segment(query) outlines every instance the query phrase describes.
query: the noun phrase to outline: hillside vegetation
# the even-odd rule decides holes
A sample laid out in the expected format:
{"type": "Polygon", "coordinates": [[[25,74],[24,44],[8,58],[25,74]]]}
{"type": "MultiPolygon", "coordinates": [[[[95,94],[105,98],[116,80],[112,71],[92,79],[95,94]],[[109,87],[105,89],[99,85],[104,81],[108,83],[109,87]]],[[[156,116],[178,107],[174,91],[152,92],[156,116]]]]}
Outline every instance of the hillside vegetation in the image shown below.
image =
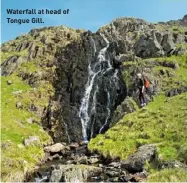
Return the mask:
{"type": "MultiPolygon", "coordinates": [[[[2,112],[1,139],[2,147],[2,167],[1,171],[2,175],[4,181],[19,181],[24,179],[24,175],[29,171],[31,171],[37,162],[41,161],[44,156],[44,153],[41,147],[45,144],[51,143],[52,141],[48,134],[37,124],[40,123],[40,119],[36,117],[33,113],[28,110],[28,104],[31,103],[37,93],[30,86],[26,84],[17,77],[12,75],[11,77],[2,77],[2,100],[1,104],[2,112]],[[36,136],[40,139],[35,143],[25,147],[23,144],[24,140],[30,136],[36,136]],[[16,107],[16,103],[21,101],[20,109],[16,107]],[[13,84],[9,85],[7,83],[8,80],[13,80],[13,84]]],[[[46,105],[41,99],[42,105],[46,105]]]]}
{"type": "Polygon", "coordinates": [[[33,29],[29,34],[18,37],[14,40],[7,42],[2,45],[1,60],[1,64],[8,60],[7,69],[1,78],[2,82],[1,85],[2,99],[1,104],[2,114],[1,122],[2,120],[1,129],[2,164],[2,181],[7,181],[12,182],[24,180],[27,173],[33,171],[36,164],[41,163],[44,158],[43,146],[53,142],[47,131],[44,131],[41,123],[41,119],[49,102],[49,97],[54,94],[54,89],[52,84],[55,67],[52,63],[54,58],[54,54],[58,45],[63,47],[76,38],[79,35],[73,34],[73,30],[62,26],[54,28],[33,29]],[[37,138],[28,145],[25,145],[25,141],[31,137],[37,138]],[[58,39],[58,43],[54,44],[55,38],[58,39]],[[46,50],[45,54],[42,50],[46,50]],[[67,37],[71,35],[72,37],[67,37]]]}
{"type": "MultiPolygon", "coordinates": [[[[174,56],[166,58],[152,59],[144,60],[138,63],[128,62],[124,63],[128,69],[124,75],[124,80],[132,86],[132,79],[129,71],[132,71],[138,67],[144,68],[153,65],[152,70],[152,77],[157,79],[160,92],[155,96],[153,101],[149,103],[146,107],[138,109],[134,112],[125,115],[111,128],[103,135],[99,135],[89,143],[89,149],[93,151],[97,151],[101,153],[105,156],[113,157],[114,158],[118,157],[125,160],[130,155],[136,151],[139,146],[146,144],[155,144],[157,148],[158,158],[159,162],[166,161],[172,161],[177,160],[187,164],[187,144],[186,142],[187,136],[186,132],[187,128],[187,92],[171,97],[167,97],[168,92],[173,89],[178,89],[187,86],[187,56],[174,56]],[[164,62],[162,61],[172,62],[179,65],[179,68],[175,70],[171,68],[158,65],[154,62],[164,62]],[[171,74],[168,75],[166,71],[171,74]],[[128,71],[129,75],[126,75],[128,71]]],[[[149,168],[150,177],[147,181],[154,181],[158,182],[169,181],[186,181],[186,170],[162,170],[158,172],[154,165],[149,168]],[[175,175],[172,174],[176,171],[175,175]]]]}

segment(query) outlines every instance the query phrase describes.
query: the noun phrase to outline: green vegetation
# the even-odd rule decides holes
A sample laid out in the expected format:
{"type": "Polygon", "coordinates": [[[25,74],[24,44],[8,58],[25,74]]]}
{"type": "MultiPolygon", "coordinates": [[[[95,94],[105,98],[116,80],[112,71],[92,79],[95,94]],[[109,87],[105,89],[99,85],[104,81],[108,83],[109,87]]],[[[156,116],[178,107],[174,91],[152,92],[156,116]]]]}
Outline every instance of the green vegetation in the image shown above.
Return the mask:
{"type": "Polygon", "coordinates": [[[174,25],[170,26],[172,25],[162,24],[156,24],[155,26],[157,30],[162,31],[170,31],[172,33],[177,33],[175,34],[182,33],[183,33],[187,31],[187,27],[178,25],[174,25]]]}
{"type": "Polygon", "coordinates": [[[6,77],[2,77],[2,123],[1,128],[2,132],[1,137],[2,145],[2,181],[23,181],[25,174],[29,171],[31,171],[35,164],[41,160],[44,155],[42,148],[41,149],[42,144],[48,144],[51,140],[47,133],[36,123],[31,124],[27,122],[27,118],[31,118],[35,121],[40,121],[33,113],[28,110],[28,104],[32,101],[33,89],[22,81],[19,77],[13,75],[6,77]],[[30,136],[39,136],[41,144],[36,145],[32,145],[27,147],[23,145],[23,140],[30,136]],[[16,108],[16,103],[21,100],[22,105],[21,109],[16,108]],[[7,84],[7,80],[13,81],[13,84],[9,85],[7,84]],[[13,93],[17,91],[21,91],[18,95],[13,93]]]}
{"type": "Polygon", "coordinates": [[[38,67],[35,61],[30,61],[22,64],[21,65],[19,69],[19,71],[21,71],[25,73],[32,73],[36,72],[40,70],[39,65],[38,67]]]}
{"type": "Polygon", "coordinates": [[[148,178],[147,182],[186,182],[187,180],[187,174],[186,170],[182,169],[177,169],[178,168],[174,169],[166,169],[162,170],[150,175],[148,178]]]}
{"type": "MultiPolygon", "coordinates": [[[[181,94],[170,98],[165,97],[165,92],[166,92],[174,88],[179,88],[183,86],[187,86],[187,55],[183,55],[181,56],[175,56],[160,58],[154,58],[142,60],[134,62],[130,61],[124,63],[126,68],[123,73],[123,77],[128,87],[132,88],[135,77],[132,73],[142,72],[146,68],[151,68],[150,77],[157,81],[160,89],[160,94],[154,97],[154,101],[150,102],[147,106],[132,113],[128,114],[123,117],[110,129],[104,135],[99,135],[89,143],[89,149],[93,151],[97,151],[101,153],[105,156],[116,157],[120,157],[121,159],[125,159],[130,155],[136,151],[139,146],[146,144],[155,144],[157,147],[159,161],[174,160],[178,160],[186,164],[187,145],[186,142],[187,136],[186,132],[187,128],[187,92],[181,94]],[[169,66],[169,64],[178,66],[175,69],[169,66]]],[[[172,169],[168,169],[159,171],[152,165],[149,169],[150,175],[148,181],[153,182],[180,181],[186,180],[186,170],[172,169]]]]}
{"type": "Polygon", "coordinates": [[[178,96],[173,97],[168,101],[165,96],[161,95],[156,97],[154,102],[152,102],[146,107],[137,111],[127,115],[120,120],[115,126],[110,129],[103,135],[99,135],[90,142],[89,147],[92,150],[97,150],[101,152],[106,156],[119,157],[123,159],[126,159],[128,155],[132,154],[141,145],[153,143],[157,145],[160,158],[167,160],[171,160],[176,159],[179,155],[178,149],[186,143],[187,134],[186,134],[184,129],[187,128],[187,92],[178,96]]]}
{"type": "Polygon", "coordinates": [[[153,72],[153,74],[159,76],[160,84],[161,84],[161,88],[163,91],[167,91],[171,89],[172,88],[179,88],[182,86],[187,86],[187,55],[184,55],[180,56],[173,56],[165,58],[163,58],[155,59],[159,62],[169,62],[174,64],[178,64],[180,68],[174,69],[168,67],[158,66],[154,67],[153,72]],[[162,69],[164,72],[165,73],[161,75],[160,72],[162,69]]]}
{"type": "Polygon", "coordinates": [[[185,48],[186,50],[187,46],[187,43],[182,43],[184,44],[176,44],[176,47],[179,48],[185,48]]]}
{"type": "Polygon", "coordinates": [[[187,31],[187,27],[183,26],[173,26],[169,28],[170,31],[176,33],[183,33],[187,31]]]}

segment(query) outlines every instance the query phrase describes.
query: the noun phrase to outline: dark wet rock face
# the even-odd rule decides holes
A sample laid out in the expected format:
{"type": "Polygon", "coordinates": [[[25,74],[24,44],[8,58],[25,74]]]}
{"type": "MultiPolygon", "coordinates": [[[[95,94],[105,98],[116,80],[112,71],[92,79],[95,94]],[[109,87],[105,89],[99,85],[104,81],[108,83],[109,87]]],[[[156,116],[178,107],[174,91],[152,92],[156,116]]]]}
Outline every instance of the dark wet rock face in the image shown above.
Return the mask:
{"type": "Polygon", "coordinates": [[[57,67],[56,74],[57,72],[57,79],[54,85],[56,92],[55,96],[52,100],[58,101],[58,106],[56,111],[52,111],[53,107],[49,107],[47,114],[47,118],[44,119],[44,124],[50,128],[51,118],[59,119],[59,127],[55,132],[54,139],[70,141],[81,141],[82,137],[88,140],[99,133],[102,133],[108,129],[112,116],[112,114],[115,109],[126,96],[126,88],[121,76],[121,74],[118,65],[114,63],[114,58],[117,53],[111,53],[108,49],[113,49],[114,52],[116,48],[112,48],[111,48],[107,38],[100,36],[102,35],[92,34],[88,32],[82,36],[79,42],[74,42],[62,50],[59,48],[56,53],[57,67]],[[62,135],[61,135],[63,131],[66,136],[62,135]]]}

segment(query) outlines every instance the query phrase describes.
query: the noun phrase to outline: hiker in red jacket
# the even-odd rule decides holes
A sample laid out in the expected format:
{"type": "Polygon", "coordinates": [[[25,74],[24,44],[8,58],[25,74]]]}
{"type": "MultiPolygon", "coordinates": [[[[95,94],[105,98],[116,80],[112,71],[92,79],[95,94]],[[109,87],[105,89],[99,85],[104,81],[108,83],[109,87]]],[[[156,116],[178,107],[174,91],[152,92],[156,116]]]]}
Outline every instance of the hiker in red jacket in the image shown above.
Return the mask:
{"type": "Polygon", "coordinates": [[[139,93],[139,97],[140,105],[143,106],[141,107],[146,106],[145,91],[146,90],[145,86],[145,82],[143,77],[141,73],[139,73],[137,74],[138,80],[138,85],[139,93]]]}

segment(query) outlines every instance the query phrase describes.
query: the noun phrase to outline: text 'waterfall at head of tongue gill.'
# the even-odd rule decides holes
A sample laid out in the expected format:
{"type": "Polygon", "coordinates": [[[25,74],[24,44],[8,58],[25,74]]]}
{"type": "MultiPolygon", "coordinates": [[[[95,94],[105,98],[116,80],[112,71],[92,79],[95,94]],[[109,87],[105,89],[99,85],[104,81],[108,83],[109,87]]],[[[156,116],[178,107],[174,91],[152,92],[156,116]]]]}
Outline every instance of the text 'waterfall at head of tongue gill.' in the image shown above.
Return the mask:
{"type": "MultiPolygon", "coordinates": [[[[95,83],[96,80],[99,75],[101,75],[105,73],[109,70],[112,69],[112,66],[109,59],[106,59],[106,55],[107,49],[109,46],[109,42],[106,37],[102,34],[101,35],[106,44],[106,46],[100,50],[97,57],[96,62],[92,63],[91,60],[88,67],[88,79],[85,88],[84,96],[83,96],[79,113],[79,116],[81,120],[82,126],[83,141],[88,141],[88,136],[87,131],[89,127],[88,124],[90,121],[90,111],[95,111],[97,101],[97,97],[96,96],[99,91],[98,92],[98,88],[97,83],[95,83]],[[103,63],[106,62],[107,60],[107,67],[103,67],[103,63]],[[91,102],[92,100],[92,104],[91,102]]],[[[91,36],[91,43],[93,46],[94,52],[94,56],[95,56],[97,51],[94,39],[91,36]]],[[[92,123],[91,132],[91,137],[93,134],[93,125],[92,123]]],[[[108,115],[110,112],[107,105],[106,108],[107,106],[108,115]]],[[[107,115],[105,123],[106,122],[108,117],[107,115]]]]}

